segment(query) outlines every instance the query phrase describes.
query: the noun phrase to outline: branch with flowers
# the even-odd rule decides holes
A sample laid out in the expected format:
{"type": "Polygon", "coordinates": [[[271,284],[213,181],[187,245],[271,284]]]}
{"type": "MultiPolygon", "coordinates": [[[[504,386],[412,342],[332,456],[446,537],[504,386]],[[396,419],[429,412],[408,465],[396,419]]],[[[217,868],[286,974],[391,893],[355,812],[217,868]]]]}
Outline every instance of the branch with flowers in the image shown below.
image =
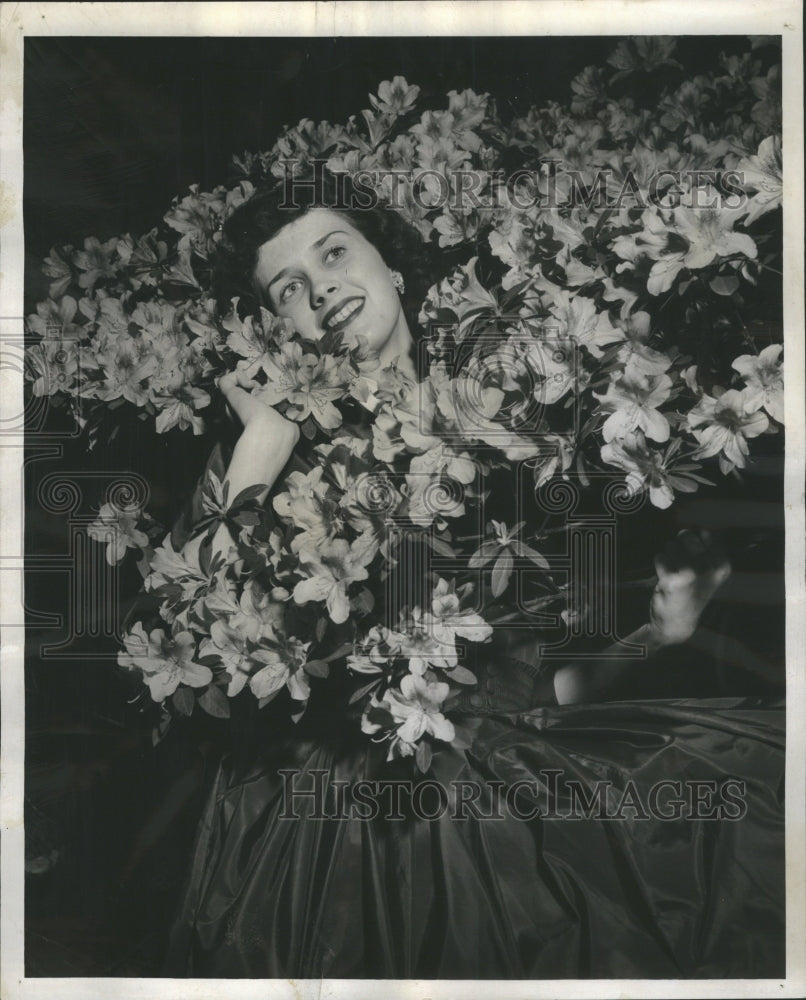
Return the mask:
{"type": "MultiPolygon", "coordinates": [[[[204,533],[226,521],[239,542],[213,565],[173,551],[169,539],[146,560],[147,587],[161,598],[165,628],[130,633],[121,662],[140,670],[154,698],[185,715],[197,704],[217,716],[247,686],[263,705],[286,690],[296,716],[307,702],[311,681],[338,664],[370,677],[361,688],[365,731],[427,767],[429,746],[456,736],[442,709],[453,690],[473,679],[456,655],[456,636],[484,643],[490,634],[486,600],[506,594],[515,558],[531,560],[542,580],[531,602],[563,599],[541,551],[541,533],[482,514],[511,483],[496,472],[525,462],[539,491],[556,478],[609,473],[661,510],[721,475],[741,475],[761,438],[783,437],[781,73],[772,39],[752,38],[741,55],[722,56],[711,72],[690,76],[675,56],[675,39],[646,37],[618,41],[605,67],[589,67],[572,80],[569,105],[547,104],[504,122],[489,95],[451,91],[442,107],[422,107],[419,89],[398,76],[381,84],[362,114],[341,125],[305,119],[282,134],[270,150],[235,157],[236,183],[176,198],[161,225],[145,234],[54,248],[44,264],[51,291],[29,319],[28,384],[31,395],[71,407],[92,443],[128,411],[158,432],[203,432],[216,376],[235,367],[258,383],[255,389],[314,440],[320,463],[310,474],[292,473],[272,500],[277,522],[271,526],[248,495],[229,503],[224,484],[209,480],[204,533]],[[380,370],[361,348],[329,334],[314,344],[265,310],[249,318],[209,296],[211,270],[223,220],[261,184],[311,172],[323,160],[331,172],[375,177],[375,194],[428,240],[465,257],[463,262],[429,290],[419,318],[428,335],[430,370],[418,385],[394,369],[380,370]],[[428,598],[385,621],[378,585],[394,571],[401,524],[465,570],[433,581],[428,598]],[[363,437],[343,432],[340,401],[379,399],[372,430],[363,437]],[[459,535],[459,525],[476,516],[490,532],[459,535]]],[[[113,555],[146,545],[135,523],[125,523],[113,555]]]]}

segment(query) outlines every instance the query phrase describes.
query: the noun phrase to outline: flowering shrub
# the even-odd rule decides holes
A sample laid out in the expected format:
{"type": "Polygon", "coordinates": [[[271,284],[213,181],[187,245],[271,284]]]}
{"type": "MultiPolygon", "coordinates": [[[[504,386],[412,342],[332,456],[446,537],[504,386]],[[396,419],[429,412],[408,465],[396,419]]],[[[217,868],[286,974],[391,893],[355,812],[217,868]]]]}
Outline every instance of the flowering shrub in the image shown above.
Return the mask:
{"type": "MultiPolygon", "coordinates": [[[[251,493],[228,501],[225,484],[209,479],[200,533],[208,537],[226,519],[239,541],[212,565],[205,544],[196,555],[173,551],[169,539],[151,555],[146,586],[161,597],[165,629],[131,631],[120,662],[140,670],[154,698],[187,715],[195,704],[218,716],[245,686],[264,704],[286,689],[299,715],[315,678],[340,661],[369,680],[356,694],[365,701],[363,729],[426,767],[432,742],[456,738],[444,710],[453,690],[475,679],[457,655],[456,637],[483,643],[492,633],[486,606],[507,591],[514,559],[528,559],[543,572],[543,593],[561,599],[535,535],[494,520],[464,548],[451,527],[477,512],[497,481],[491,470],[526,462],[538,490],[553,478],[609,471],[660,509],[707,483],[713,471],[735,474],[747,464],[754,438],[778,432],[783,419],[782,329],[769,304],[780,300],[782,189],[780,75],[763,38],[752,38],[742,55],[722,56],[713,71],[688,78],[676,58],[673,38],[638,38],[619,42],[605,67],[588,67],[572,81],[570,107],[550,104],[504,122],[489,95],[450,91],[446,106],[419,110],[419,88],[398,76],[381,84],[367,109],[341,126],[305,119],[283,133],[269,151],[236,156],[237,184],[176,198],[161,227],[144,234],[54,248],[45,262],[51,295],[28,320],[31,393],[68,402],[90,435],[109,409],[132,407],[161,434],[175,428],[201,434],[216,375],[235,367],[262,378],[258,392],[316,439],[319,464],[307,475],[292,472],[271,501],[281,527],[267,528],[251,493]],[[380,371],[359,347],[347,348],[338,336],[307,342],[269,312],[241,319],[236,302],[215,305],[208,291],[221,222],[263,182],[309,173],[322,160],[333,174],[360,174],[378,201],[398,212],[428,241],[465,253],[465,262],[430,288],[419,317],[428,332],[430,370],[418,385],[393,368],[380,371]],[[425,544],[467,566],[388,620],[376,583],[395,572],[402,524],[421,530],[425,544]],[[375,411],[374,425],[364,435],[343,428],[339,401],[349,396],[375,411]],[[637,74],[653,86],[623,88],[637,74]]],[[[147,538],[131,518],[120,520],[107,554],[116,560],[147,538]]],[[[105,510],[93,530],[104,540],[116,515],[105,510]]]]}

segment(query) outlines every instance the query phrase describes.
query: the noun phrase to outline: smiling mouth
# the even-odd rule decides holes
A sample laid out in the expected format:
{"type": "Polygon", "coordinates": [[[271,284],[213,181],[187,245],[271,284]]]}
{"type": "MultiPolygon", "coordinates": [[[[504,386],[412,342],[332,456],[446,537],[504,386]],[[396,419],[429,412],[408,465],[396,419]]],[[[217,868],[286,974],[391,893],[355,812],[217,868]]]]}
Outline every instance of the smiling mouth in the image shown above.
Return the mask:
{"type": "Polygon", "coordinates": [[[363,308],[365,299],[361,297],[355,297],[344,301],[333,308],[325,315],[322,325],[325,330],[330,331],[339,331],[348,325],[360,312],[363,308]]]}

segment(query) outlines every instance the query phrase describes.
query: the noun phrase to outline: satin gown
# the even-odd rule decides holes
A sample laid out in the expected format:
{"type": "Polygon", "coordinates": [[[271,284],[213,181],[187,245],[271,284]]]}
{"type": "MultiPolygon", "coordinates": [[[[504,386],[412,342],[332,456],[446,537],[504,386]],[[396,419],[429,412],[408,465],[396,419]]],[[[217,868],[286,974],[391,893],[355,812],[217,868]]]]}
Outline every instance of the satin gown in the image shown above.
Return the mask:
{"type": "MultiPolygon", "coordinates": [[[[411,760],[384,764],[385,748],[360,733],[355,712],[346,708],[351,682],[342,672],[315,683],[308,711],[296,725],[277,701],[252,718],[248,751],[224,754],[206,800],[162,972],[171,977],[479,979],[753,977],[784,976],[784,857],[783,844],[784,706],[757,698],[663,699],[558,707],[551,678],[503,644],[476,657],[479,686],[462,697],[451,715],[468,746],[441,746],[426,777],[417,773],[411,760]],[[403,781],[408,792],[425,779],[446,788],[447,801],[422,799],[418,816],[407,799],[395,810],[384,797],[376,818],[367,819],[339,803],[362,780],[403,781]],[[600,781],[605,808],[586,819],[572,788],[574,780],[590,792],[600,781]],[[453,808],[471,782],[480,790],[473,808],[453,808]],[[677,788],[667,782],[680,781],[681,816],[672,819],[677,788]],[[303,795],[321,781],[319,798],[303,795]],[[721,803],[723,818],[708,816],[721,803]]],[[[173,537],[180,545],[198,511],[198,492],[173,537]]],[[[220,476],[226,467],[226,452],[216,449],[210,463],[220,476]]],[[[296,455],[292,467],[311,468],[296,455]]]]}

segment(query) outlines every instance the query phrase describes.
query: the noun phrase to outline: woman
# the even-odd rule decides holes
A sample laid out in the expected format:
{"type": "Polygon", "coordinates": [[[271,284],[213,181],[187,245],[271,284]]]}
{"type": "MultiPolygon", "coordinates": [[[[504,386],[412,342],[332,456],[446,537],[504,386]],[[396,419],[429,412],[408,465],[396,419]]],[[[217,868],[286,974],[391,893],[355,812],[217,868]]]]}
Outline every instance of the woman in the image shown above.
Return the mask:
{"type": "MultiPolygon", "coordinates": [[[[777,920],[774,890],[756,885],[746,860],[770,850],[765,839],[777,820],[766,773],[776,753],[769,713],[737,701],[599,704],[628,663],[617,658],[563,666],[550,675],[530,662],[529,645],[500,629],[473,662],[480,684],[454,702],[452,715],[467,737],[435,755],[420,798],[394,799],[394,782],[412,782],[407,760],[384,765],[384,750],[347,722],[349,695],[356,686],[345,670],[314,687],[305,716],[296,725],[270,707],[250,721],[249,740],[221,762],[203,817],[165,971],[170,975],[223,977],[448,978],[670,977],[766,973],[778,959],[768,938],[759,942],[754,971],[742,966],[746,930],[754,921],[777,920]],[[729,802],[734,789],[715,788],[724,777],[738,778],[757,812],[729,802]],[[383,801],[379,808],[354,809],[361,781],[383,801]],[[710,793],[710,812],[688,789],[680,778],[695,779],[710,793]],[[666,797],[648,806],[646,796],[665,781],[666,797]],[[578,815],[579,795],[587,796],[588,817],[578,815]]],[[[312,340],[341,331],[349,343],[365,337],[371,355],[417,379],[416,327],[399,294],[401,282],[416,302],[418,261],[424,252],[393,213],[345,209],[309,192],[299,209],[284,212],[270,192],[255,195],[227,221],[217,289],[219,303],[237,294],[248,312],[250,296],[312,340]]],[[[218,450],[209,467],[230,481],[230,496],[260,484],[262,504],[287,469],[310,469],[314,456],[295,425],[250,392],[259,384],[249,369],[222,376],[218,386],[242,428],[230,456],[218,450]]],[[[647,624],[634,636],[652,653],[692,635],[703,607],[730,570],[700,537],[685,534],[657,564],[659,579],[647,624]]],[[[191,549],[200,543],[186,536],[199,509],[198,494],[173,540],[191,549]]],[[[372,424],[372,397],[344,414],[358,428],[372,424]]],[[[226,551],[234,540],[223,524],[212,541],[214,553],[226,551]]]]}

